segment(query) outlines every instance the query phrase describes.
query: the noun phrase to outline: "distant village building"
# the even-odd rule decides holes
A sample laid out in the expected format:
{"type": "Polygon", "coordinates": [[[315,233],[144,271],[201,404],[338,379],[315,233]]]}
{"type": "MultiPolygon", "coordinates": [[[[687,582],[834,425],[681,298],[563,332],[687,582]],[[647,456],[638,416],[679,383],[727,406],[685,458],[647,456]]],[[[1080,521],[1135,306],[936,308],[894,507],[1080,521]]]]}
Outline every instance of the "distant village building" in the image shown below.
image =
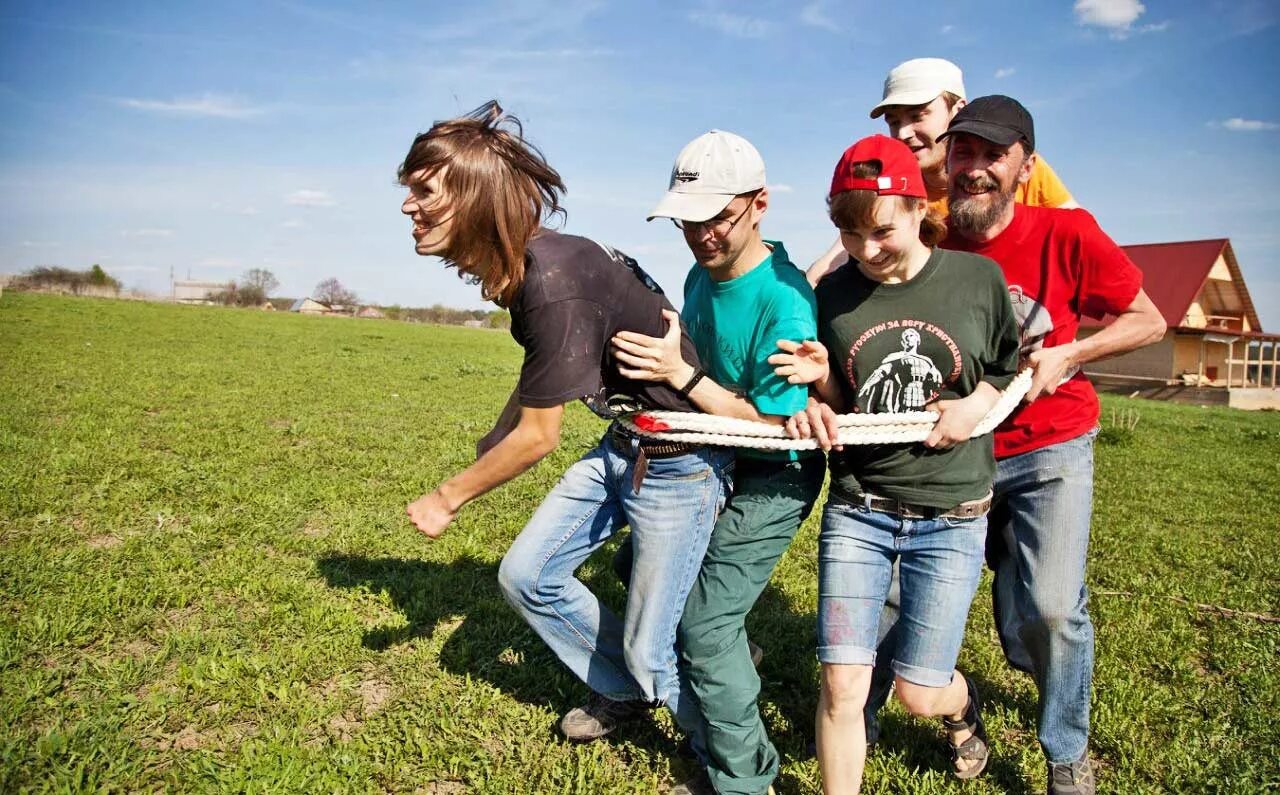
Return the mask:
{"type": "MultiPolygon", "coordinates": [[[[1160,311],[1169,328],[1161,341],[1118,357],[1090,363],[1084,369],[1101,386],[1111,385],[1121,392],[1130,389],[1152,396],[1206,403],[1219,403],[1246,408],[1280,407],[1280,334],[1264,333],[1229,240],[1207,240],[1124,246],[1125,252],[1144,273],[1144,289],[1160,311]]],[[[1101,321],[1083,318],[1079,334],[1084,339],[1114,321],[1110,315],[1101,321]]]]}
{"type": "Polygon", "coordinates": [[[365,306],[356,313],[356,316],[362,318],[369,318],[382,319],[386,317],[386,316],[381,310],[374,306],[365,306]]]}
{"type": "Polygon", "coordinates": [[[217,282],[193,280],[174,280],[172,284],[172,299],[180,303],[199,304],[209,304],[214,303],[216,294],[232,289],[233,284],[229,282],[217,282]]]}
{"type": "Polygon", "coordinates": [[[485,322],[481,320],[475,319],[469,319],[462,322],[463,327],[475,328],[485,328],[485,322]]]}
{"type": "Polygon", "coordinates": [[[329,306],[310,298],[298,298],[290,307],[288,311],[311,315],[318,315],[331,314],[331,310],[329,306]]]}

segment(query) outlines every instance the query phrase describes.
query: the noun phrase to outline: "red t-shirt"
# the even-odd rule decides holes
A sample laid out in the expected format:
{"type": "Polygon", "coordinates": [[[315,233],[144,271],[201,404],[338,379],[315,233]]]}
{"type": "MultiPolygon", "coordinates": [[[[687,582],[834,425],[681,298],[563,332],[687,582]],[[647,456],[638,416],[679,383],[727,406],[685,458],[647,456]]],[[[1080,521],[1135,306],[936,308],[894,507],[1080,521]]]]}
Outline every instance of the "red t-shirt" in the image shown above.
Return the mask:
{"type": "MultiPolygon", "coordinates": [[[[1003,270],[1021,331],[1023,357],[1040,348],[1067,344],[1075,340],[1081,314],[1096,318],[1119,313],[1130,306],[1142,287],[1142,274],[1122,250],[1100,228],[1093,216],[1083,209],[1042,208],[1015,204],[1015,216],[1009,227],[991,241],[979,243],[952,232],[942,244],[944,248],[973,252],[993,259],[1003,270]]],[[[1095,427],[1100,411],[1097,395],[1083,372],[1077,370],[1054,391],[1018,408],[995,432],[995,457],[1006,458],[1077,437],[1095,427]]]]}

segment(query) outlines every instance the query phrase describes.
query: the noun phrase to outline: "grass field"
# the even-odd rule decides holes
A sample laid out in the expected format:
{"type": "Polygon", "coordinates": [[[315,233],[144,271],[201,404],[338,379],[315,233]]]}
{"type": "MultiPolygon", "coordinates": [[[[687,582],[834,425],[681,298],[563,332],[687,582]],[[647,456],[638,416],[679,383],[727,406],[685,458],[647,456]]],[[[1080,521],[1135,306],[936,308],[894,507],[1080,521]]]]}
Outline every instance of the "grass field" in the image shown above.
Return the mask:
{"type": "MultiPolygon", "coordinates": [[[[428,543],[407,525],[402,506],[473,457],[473,442],[488,429],[519,371],[519,348],[502,332],[180,306],[6,293],[0,307],[0,791],[501,792],[655,793],[692,771],[675,754],[677,736],[664,716],[603,743],[571,747],[555,737],[556,717],[586,695],[507,606],[495,585],[497,562],[540,498],[603,429],[581,406],[571,407],[561,448],[526,476],[466,508],[442,540],[428,543]]],[[[1255,792],[1280,789],[1280,624],[1195,604],[1273,616],[1280,614],[1280,416],[1109,399],[1105,406],[1141,413],[1133,433],[1106,428],[1100,446],[1090,577],[1098,636],[1093,748],[1106,792],[1255,792]]],[[[949,780],[937,728],[890,708],[883,742],[869,757],[866,792],[1043,792],[1045,771],[1035,739],[1035,691],[1029,679],[1006,669],[995,638],[984,579],[960,663],[984,687],[994,747],[990,774],[963,787],[949,780]]],[[[817,792],[817,764],[805,757],[815,704],[816,518],[808,520],[748,625],[765,649],[763,706],[769,728],[784,757],[780,793],[817,792]]],[[[624,596],[608,567],[609,546],[587,564],[584,578],[616,605],[624,596]]]]}

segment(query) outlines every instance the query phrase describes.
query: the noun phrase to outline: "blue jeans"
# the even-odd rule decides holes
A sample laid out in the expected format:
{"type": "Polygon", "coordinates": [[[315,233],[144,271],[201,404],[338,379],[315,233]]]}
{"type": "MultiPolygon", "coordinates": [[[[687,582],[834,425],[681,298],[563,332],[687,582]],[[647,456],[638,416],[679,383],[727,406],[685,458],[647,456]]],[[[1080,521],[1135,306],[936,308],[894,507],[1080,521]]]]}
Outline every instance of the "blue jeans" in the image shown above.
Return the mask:
{"type": "MultiPolygon", "coordinates": [[[[1085,573],[1092,503],[1094,430],[1079,437],[997,462],[993,507],[989,516],[988,561],[995,573],[993,593],[997,630],[1009,664],[1034,676],[1040,696],[1037,736],[1049,762],[1066,763],[1079,759],[1087,746],[1094,651],[1094,631],[1088,612],[1085,573]]],[[[867,705],[868,738],[877,730],[875,714],[887,699],[893,676],[888,666],[876,666],[867,705]]],[[[892,597],[880,619],[879,654],[889,654],[898,641],[897,602],[892,597]]]]}
{"type": "Polygon", "coordinates": [[[900,574],[899,641],[891,651],[891,669],[905,680],[927,687],[943,687],[950,684],[963,637],[967,615],[981,574],[987,517],[910,519],[832,498],[825,508],[819,542],[819,661],[829,664],[871,665],[875,661],[880,618],[889,593],[896,560],[900,574]]]}
{"type": "Polygon", "coordinates": [[[566,471],[510,547],[499,568],[499,583],[507,599],[564,664],[594,691],[615,700],[639,699],[669,706],[681,725],[699,725],[697,706],[693,698],[682,699],[675,646],[677,625],[726,494],[734,454],[728,448],[699,447],[684,455],[649,460],[647,474],[638,493],[631,488],[638,443],[622,449],[607,437],[566,471]],[[630,525],[635,557],[625,615],[620,619],[573,575],[580,565],[624,525],[630,525]]]}
{"type": "Polygon", "coordinates": [[[1094,629],[1087,609],[1086,568],[1092,503],[1094,430],[1079,437],[997,462],[991,529],[995,537],[988,556],[995,574],[993,589],[996,625],[1008,662],[1033,676],[1040,694],[1038,736],[1047,759],[1054,764],[1077,761],[1087,748],[1094,655],[1094,629]]]}

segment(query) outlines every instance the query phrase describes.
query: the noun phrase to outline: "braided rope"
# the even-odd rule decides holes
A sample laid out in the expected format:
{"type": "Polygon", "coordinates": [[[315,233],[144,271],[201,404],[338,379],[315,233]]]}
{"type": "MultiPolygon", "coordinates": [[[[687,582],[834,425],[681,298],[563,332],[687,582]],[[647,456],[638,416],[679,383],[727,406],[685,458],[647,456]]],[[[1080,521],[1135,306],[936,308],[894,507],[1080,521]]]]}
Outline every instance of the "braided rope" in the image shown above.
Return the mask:
{"type": "MultiPolygon", "coordinates": [[[[634,434],[647,438],[685,443],[773,450],[805,450],[818,448],[816,439],[790,439],[783,427],[755,421],[730,418],[692,412],[647,411],[621,418],[617,421],[634,434]]],[[[837,416],[838,436],[837,445],[891,444],[921,442],[928,437],[938,417],[937,413],[924,411],[889,414],[845,414],[837,416]]],[[[977,425],[971,435],[977,437],[991,432],[1012,413],[1030,388],[1033,372],[1028,368],[1020,372],[1003,392],[995,404],[977,425]]]]}

